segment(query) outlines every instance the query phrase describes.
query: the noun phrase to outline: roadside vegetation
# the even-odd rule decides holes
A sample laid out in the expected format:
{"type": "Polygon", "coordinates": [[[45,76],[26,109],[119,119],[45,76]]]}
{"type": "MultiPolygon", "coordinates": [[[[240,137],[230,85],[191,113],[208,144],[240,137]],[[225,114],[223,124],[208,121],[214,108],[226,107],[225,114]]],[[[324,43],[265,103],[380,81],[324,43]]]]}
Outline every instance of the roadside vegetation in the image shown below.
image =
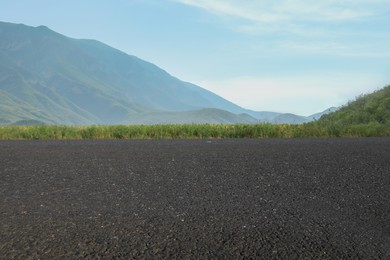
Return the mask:
{"type": "Polygon", "coordinates": [[[253,125],[231,125],[191,124],[185,124],[183,125],[135,125],[127,126],[123,125],[113,126],[5,126],[0,128],[0,139],[137,139],[182,138],[238,138],[285,137],[294,137],[294,134],[300,132],[296,129],[303,127],[298,125],[273,125],[269,124],[253,125]]]}
{"type": "Polygon", "coordinates": [[[307,124],[295,125],[255,124],[257,125],[212,125],[204,124],[198,125],[194,124],[182,125],[137,125],[127,126],[123,125],[113,126],[6,126],[0,127],[0,139],[5,140],[25,140],[54,139],[58,140],[67,139],[168,139],[172,138],[176,139],[185,138],[307,138],[311,137],[315,138],[328,137],[360,137],[383,136],[390,136],[390,127],[379,124],[357,125],[351,125],[331,124],[327,125],[312,123],[307,124]]]}
{"type": "Polygon", "coordinates": [[[336,137],[390,137],[390,85],[373,93],[360,96],[335,112],[322,116],[319,120],[304,124],[234,124],[230,125],[220,124],[183,124],[161,125],[120,125],[64,126],[49,125],[35,126],[0,126],[0,140],[25,140],[54,139],[58,140],[67,139],[152,139],[173,138],[177,139],[182,138],[313,138],[336,137]]]}

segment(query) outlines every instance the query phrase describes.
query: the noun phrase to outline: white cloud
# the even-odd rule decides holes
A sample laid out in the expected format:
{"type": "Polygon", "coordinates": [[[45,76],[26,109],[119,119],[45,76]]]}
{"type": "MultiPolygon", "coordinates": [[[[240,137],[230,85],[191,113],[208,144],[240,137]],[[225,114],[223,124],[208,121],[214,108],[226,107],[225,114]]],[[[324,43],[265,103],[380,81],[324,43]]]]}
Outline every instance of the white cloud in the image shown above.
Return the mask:
{"type": "MultiPolygon", "coordinates": [[[[253,1],[224,1],[216,0],[212,1],[206,0],[178,0],[178,2],[189,5],[197,7],[216,14],[233,16],[253,21],[260,22],[276,22],[287,19],[286,17],[279,13],[260,12],[252,7],[262,8],[262,5],[253,5],[253,1]]],[[[271,1],[263,1],[267,2],[271,3],[271,1]]]]}
{"type": "MultiPolygon", "coordinates": [[[[217,15],[241,19],[241,24],[237,23],[233,23],[233,28],[242,32],[252,34],[260,34],[278,32],[288,32],[294,34],[314,34],[321,26],[315,26],[314,30],[312,23],[330,23],[352,21],[357,21],[369,17],[375,16],[379,13],[384,11],[385,4],[390,3],[390,0],[375,0],[371,1],[365,0],[318,0],[314,1],[310,0],[285,0],[281,1],[267,0],[215,0],[211,1],[207,0],[174,0],[177,2],[203,9],[209,12],[217,15]]],[[[323,31],[323,35],[330,32],[328,29],[323,31]]],[[[389,10],[389,6],[385,9],[389,10]]]]}
{"type": "Polygon", "coordinates": [[[311,21],[326,20],[330,21],[341,20],[347,20],[356,19],[372,15],[376,12],[373,6],[380,4],[390,3],[388,0],[375,1],[337,0],[319,0],[315,1],[309,0],[286,0],[282,1],[266,0],[259,1],[257,0],[215,0],[211,1],[207,0],[175,0],[178,2],[197,7],[216,14],[234,16],[256,22],[278,22],[288,20],[307,20],[311,21]]]}
{"type": "MultiPolygon", "coordinates": [[[[383,74],[384,66],[388,66],[386,59],[390,57],[388,45],[389,39],[388,14],[390,10],[390,0],[257,0],[172,0],[190,6],[196,7],[223,18],[226,26],[235,31],[250,37],[242,37],[242,45],[232,50],[230,56],[239,53],[237,60],[249,53],[250,58],[242,58],[243,62],[230,64],[244,70],[251,66],[255,68],[247,72],[243,71],[241,75],[255,74],[257,64],[260,75],[272,75],[267,78],[261,77],[239,77],[220,80],[199,80],[194,82],[244,107],[256,110],[264,110],[295,113],[307,115],[321,111],[331,106],[341,105],[361,94],[371,91],[388,84],[388,75],[383,74]],[[282,71],[288,66],[274,66],[277,64],[290,63],[294,58],[296,66],[287,72],[282,71]],[[268,60],[272,70],[271,74],[260,70],[268,60]],[[290,73],[300,73],[295,76],[282,76],[290,73]],[[380,69],[374,73],[371,64],[380,69]],[[316,69],[311,69],[311,63],[316,69]]],[[[241,73],[234,71],[236,76],[241,73]]]]}
{"type": "Polygon", "coordinates": [[[200,8],[213,14],[234,19],[224,19],[226,26],[239,33],[254,36],[250,39],[259,42],[270,42],[272,46],[296,53],[330,55],[344,57],[380,58],[389,57],[388,45],[389,37],[389,31],[384,24],[389,22],[386,14],[390,11],[390,0],[284,0],[278,1],[268,0],[173,0],[184,4],[200,8]],[[375,26],[371,23],[365,23],[367,18],[375,17],[375,26]]]}

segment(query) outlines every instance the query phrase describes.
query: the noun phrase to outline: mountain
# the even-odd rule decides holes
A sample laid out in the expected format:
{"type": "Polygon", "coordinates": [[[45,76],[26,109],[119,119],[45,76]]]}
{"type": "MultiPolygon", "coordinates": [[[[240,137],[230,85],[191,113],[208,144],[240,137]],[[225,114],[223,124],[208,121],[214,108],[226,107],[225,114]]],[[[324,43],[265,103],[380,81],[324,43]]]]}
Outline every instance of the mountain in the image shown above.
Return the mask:
{"type": "Polygon", "coordinates": [[[280,124],[284,123],[289,124],[300,124],[305,123],[310,121],[307,117],[295,115],[290,113],[285,113],[277,116],[273,119],[273,123],[280,124]]]}
{"type": "MultiPolygon", "coordinates": [[[[0,124],[9,124],[17,122],[41,122],[47,124],[108,124],[186,122],[225,123],[277,122],[274,119],[282,114],[271,112],[258,112],[245,109],[211,92],[193,84],[179,80],[153,64],[120,51],[95,40],[73,39],[55,32],[44,26],[32,27],[24,25],[0,22],[0,124]]],[[[286,122],[281,119],[280,123],[286,122]]]]}
{"type": "Polygon", "coordinates": [[[290,113],[286,113],[264,112],[256,112],[257,116],[255,115],[256,118],[260,118],[264,120],[264,122],[267,122],[275,124],[301,124],[310,122],[318,119],[322,116],[337,110],[339,108],[333,107],[331,107],[321,112],[317,113],[307,116],[301,116],[290,113]]]}
{"type": "Polygon", "coordinates": [[[129,119],[129,123],[134,124],[193,124],[191,123],[200,124],[206,124],[204,123],[213,124],[233,124],[240,123],[251,124],[258,123],[258,120],[246,114],[242,114],[238,115],[224,110],[213,108],[206,108],[200,110],[181,112],[153,112],[148,114],[144,114],[134,115],[129,119]]]}
{"type": "Polygon", "coordinates": [[[335,107],[331,107],[321,112],[313,114],[307,117],[306,118],[310,121],[317,120],[319,119],[324,115],[337,111],[340,108],[335,107]]]}
{"type": "Polygon", "coordinates": [[[390,86],[386,86],[386,87],[369,94],[362,95],[356,98],[356,100],[350,102],[336,111],[323,116],[317,121],[314,123],[323,124],[329,124],[352,125],[362,125],[369,124],[386,126],[388,130],[390,127],[390,86]]]}

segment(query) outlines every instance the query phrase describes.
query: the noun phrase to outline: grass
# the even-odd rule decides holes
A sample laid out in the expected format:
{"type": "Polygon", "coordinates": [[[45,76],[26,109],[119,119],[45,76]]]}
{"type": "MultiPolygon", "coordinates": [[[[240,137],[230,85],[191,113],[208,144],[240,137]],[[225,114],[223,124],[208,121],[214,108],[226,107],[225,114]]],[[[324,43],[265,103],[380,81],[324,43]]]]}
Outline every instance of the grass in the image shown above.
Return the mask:
{"type": "Polygon", "coordinates": [[[335,137],[360,137],[383,136],[390,136],[390,129],[387,125],[379,124],[346,125],[336,124],[320,125],[315,122],[301,125],[287,124],[278,125],[274,124],[256,124],[252,125],[242,124],[229,125],[221,124],[193,124],[171,125],[118,125],[66,126],[49,125],[43,126],[0,126],[0,140],[65,140],[73,139],[77,140],[82,139],[167,139],[202,138],[312,138],[335,137]]]}

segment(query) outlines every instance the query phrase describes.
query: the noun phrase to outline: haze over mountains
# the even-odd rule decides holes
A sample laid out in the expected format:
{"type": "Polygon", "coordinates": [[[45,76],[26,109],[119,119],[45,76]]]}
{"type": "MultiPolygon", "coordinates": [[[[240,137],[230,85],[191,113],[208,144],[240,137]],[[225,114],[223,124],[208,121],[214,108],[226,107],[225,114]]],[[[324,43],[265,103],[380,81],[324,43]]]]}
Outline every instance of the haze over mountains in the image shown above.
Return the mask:
{"type": "Polygon", "coordinates": [[[261,122],[284,123],[303,123],[319,118],[323,113],[315,114],[308,117],[270,112],[259,112],[245,109],[211,92],[193,84],[179,80],[153,64],[122,52],[95,40],[79,40],[70,38],[55,32],[44,26],[34,27],[18,24],[0,22],[0,124],[11,124],[19,122],[41,122],[47,124],[131,124],[198,123],[256,123],[261,122]]]}

